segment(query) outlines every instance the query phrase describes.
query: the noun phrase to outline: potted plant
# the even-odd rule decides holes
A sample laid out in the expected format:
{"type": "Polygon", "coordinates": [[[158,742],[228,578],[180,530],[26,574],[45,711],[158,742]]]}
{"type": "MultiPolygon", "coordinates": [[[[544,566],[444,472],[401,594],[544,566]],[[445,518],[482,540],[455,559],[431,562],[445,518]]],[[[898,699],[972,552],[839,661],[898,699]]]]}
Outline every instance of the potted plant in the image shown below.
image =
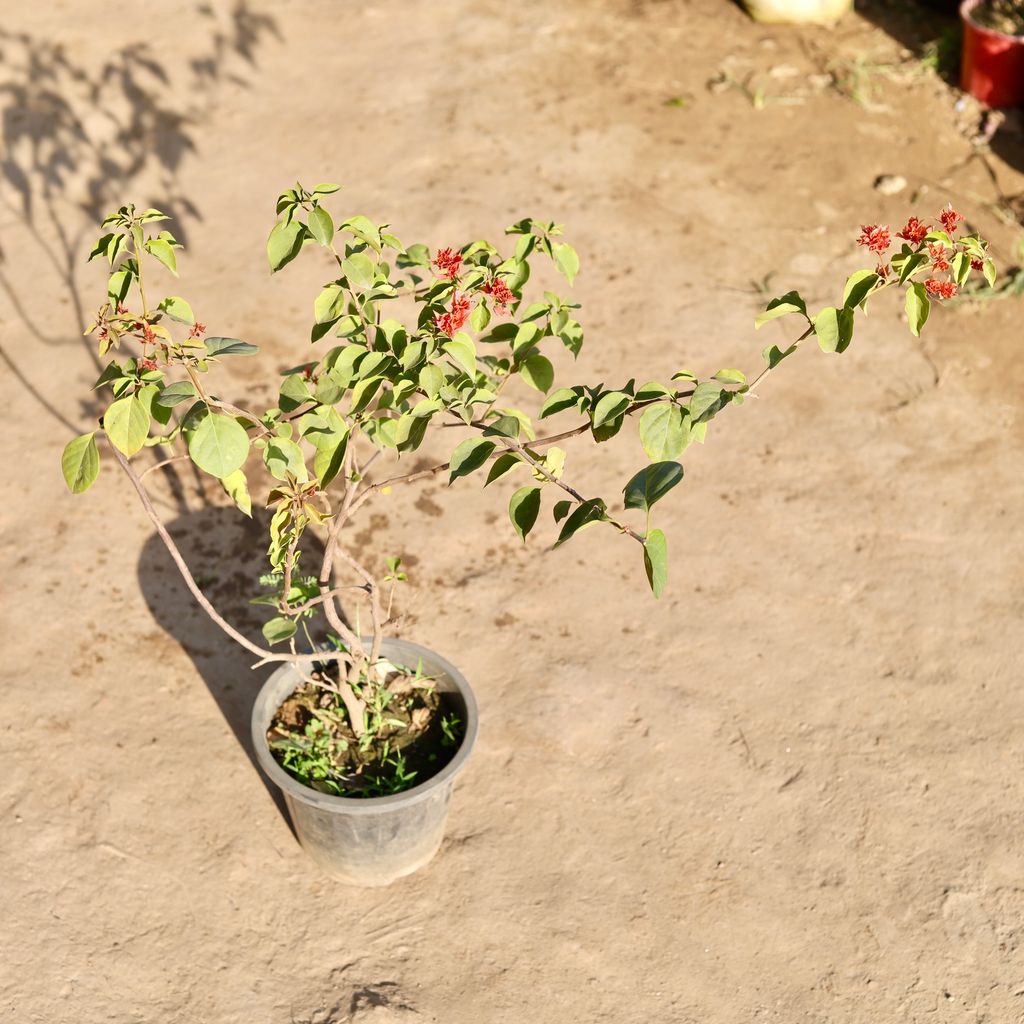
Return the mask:
{"type": "Polygon", "coordinates": [[[1024,2],[1020,0],[963,0],[959,8],[963,27],[963,42],[961,72],[961,87],[975,98],[993,108],[1024,106],[1024,2]]]}
{"type": "Polygon", "coordinates": [[[744,7],[754,20],[767,23],[806,23],[829,24],[836,22],[853,8],[853,0],[742,0],[744,7]]]}
{"type": "Polygon", "coordinates": [[[75,494],[89,489],[100,471],[99,438],[128,478],[193,596],[223,632],[273,671],[252,711],[253,737],[260,763],[285,793],[299,839],[321,866],[337,878],[361,884],[385,884],[428,861],[441,840],[451,789],[477,737],[476,705],[470,688],[453,664],[427,649],[393,637],[394,591],[407,580],[399,559],[369,566],[349,539],[349,528],[383,491],[443,475],[451,483],[506,489],[510,528],[525,542],[549,507],[557,547],[590,527],[603,527],[635,545],[653,595],[660,596],[668,580],[667,538],[652,522],[652,509],[684,478],[680,457],[691,443],[703,443],[713,418],[751,397],[775,368],[811,336],[825,352],[842,353],[852,340],[856,312],[881,290],[903,287],[910,330],[919,333],[933,300],[952,297],[976,269],[995,280],[984,240],[958,233],[960,216],[947,208],[936,230],[912,217],[894,243],[888,227],[865,226],[859,240],[878,264],[849,276],[840,302],[812,314],[796,291],[772,300],[754,325],[789,316],[800,322],[798,336],[788,346],[769,345],[754,379],[728,367],[703,378],[684,368],[664,380],[555,386],[552,345],[579,356],[584,336],[575,304],[553,291],[529,288],[537,260],[550,261],[571,285],[579,260],[556,224],[524,218],[506,230],[515,244],[507,256],[485,240],[431,251],[424,244],[405,245],[384,226],[360,215],[338,220],[326,207],[338,186],[323,184],[282,193],[267,248],[270,270],[279,271],[300,255],[322,257],[330,278],[313,300],[311,338],[319,347],[280,376],[270,408],[243,407],[224,400],[214,373],[222,360],[255,356],[252,342],[208,333],[186,299],[160,290],[153,273],[177,274],[178,244],[158,210],[124,206],[104,221],[104,232],[89,256],[108,263],[106,297],[91,327],[102,357],[112,356],[96,385],[110,396],[98,428],[70,441],[61,459],[66,484],[75,494]],[[233,627],[204,595],[151,501],[143,475],[180,463],[214,477],[242,513],[252,513],[251,484],[269,510],[268,568],[257,600],[269,609],[261,645],[233,627]],[[635,421],[644,462],[616,500],[587,491],[567,465],[566,443],[583,438],[601,445],[635,421]],[[429,441],[451,455],[421,468],[408,468],[406,458],[429,441]],[[542,404],[534,417],[518,408],[531,390],[542,404]],[[303,561],[315,536],[323,542],[316,566],[303,561]],[[541,434],[535,422],[556,416],[569,421],[541,434]],[[156,451],[160,459],[140,472],[140,455],[156,451]]]}

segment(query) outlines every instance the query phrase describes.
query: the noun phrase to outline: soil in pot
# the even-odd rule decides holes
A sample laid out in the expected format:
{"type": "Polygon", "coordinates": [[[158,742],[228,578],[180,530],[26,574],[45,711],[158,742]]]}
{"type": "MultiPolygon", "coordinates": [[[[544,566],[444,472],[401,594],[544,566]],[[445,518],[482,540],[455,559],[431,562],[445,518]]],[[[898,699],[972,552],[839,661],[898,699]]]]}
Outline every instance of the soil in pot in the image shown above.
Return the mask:
{"type": "Polygon", "coordinates": [[[971,20],[981,27],[1012,36],[1024,36],[1024,3],[1019,0],[987,0],[974,8],[970,14],[971,20]]]}
{"type": "Polygon", "coordinates": [[[379,706],[369,708],[371,727],[361,738],[355,735],[340,696],[319,684],[337,685],[326,671],[317,671],[279,707],[266,734],[273,756],[285,771],[302,784],[321,792],[349,798],[389,796],[417,786],[442,770],[455,757],[465,729],[449,696],[438,692],[430,679],[414,673],[393,672],[379,706]]]}

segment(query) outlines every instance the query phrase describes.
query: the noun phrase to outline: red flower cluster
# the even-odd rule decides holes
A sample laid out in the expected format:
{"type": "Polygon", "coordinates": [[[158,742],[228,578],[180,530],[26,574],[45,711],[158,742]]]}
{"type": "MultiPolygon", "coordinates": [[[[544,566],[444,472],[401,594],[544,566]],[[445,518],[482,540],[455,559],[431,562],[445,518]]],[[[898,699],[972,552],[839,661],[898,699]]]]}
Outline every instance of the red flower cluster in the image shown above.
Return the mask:
{"type": "Polygon", "coordinates": [[[151,371],[157,369],[157,364],[154,359],[146,358],[138,361],[138,368],[143,371],[151,371]]]}
{"type": "Polygon", "coordinates": [[[493,281],[482,286],[482,291],[487,294],[491,295],[496,308],[504,311],[507,307],[515,298],[514,294],[505,281],[496,277],[493,281]]]}
{"type": "Polygon", "coordinates": [[[920,244],[925,238],[932,226],[923,224],[917,216],[911,216],[902,231],[896,236],[914,244],[920,244]]]}
{"type": "Polygon", "coordinates": [[[145,343],[155,343],[157,339],[156,335],[148,324],[143,326],[143,335],[145,343]]]}
{"type": "Polygon", "coordinates": [[[191,329],[189,337],[192,338],[198,338],[207,331],[207,327],[203,323],[196,322],[191,329]]]}
{"type": "Polygon", "coordinates": [[[950,270],[951,265],[947,257],[947,250],[943,243],[934,244],[928,243],[928,250],[932,260],[932,268],[936,271],[941,272],[950,270]]]}
{"type": "Polygon", "coordinates": [[[947,204],[946,208],[941,211],[939,216],[944,228],[948,234],[952,235],[957,229],[959,222],[963,221],[964,217],[953,208],[951,204],[947,204]]]}
{"type": "Polygon", "coordinates": [[[870,251],[880,254],[886,251],[891,246],[891,236],[889,228],[875,225],[862,226],[862,232],[857,244],[867,247],[870,251]]]}
{"type": "Polygon", "coordinates": [[[450,310],[442,314],[435,315],[434,324],[437,329],[450,337],[463,326],[468,318],[470,310],[470,301],[466,295],[455,292],[453,296],[450,310]]]}
{"type": "Polygon", "coordinates": [[[940,281],[933,278],[929,278],[924,282],[927,292],[933,296],[942,299],[946,299],[954,297],[957,293],[957,287],[953,281],[940,281]]]}
{"type": "Polygon", "coordinates": [[[442,274],[453,281],[458,275],[462,262],[462,255],[450,248],[446,248],[437,252],[432,264],[439,269],[442,274]]]}

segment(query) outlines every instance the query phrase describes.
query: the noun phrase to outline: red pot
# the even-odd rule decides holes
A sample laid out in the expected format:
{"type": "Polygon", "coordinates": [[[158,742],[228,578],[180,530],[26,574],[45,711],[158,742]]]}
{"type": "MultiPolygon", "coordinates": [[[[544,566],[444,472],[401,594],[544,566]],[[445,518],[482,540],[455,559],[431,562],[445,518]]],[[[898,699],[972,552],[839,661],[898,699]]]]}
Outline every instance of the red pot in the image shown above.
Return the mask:
{"type": "Polygon", "coordinates": [[[985,0],[962,0],[960,14],[963,25],[963,44],[961,74],[961,88],[992,108],[1024,106],[1024,36],[1014,36],[982,27],[972,20],[971,14],[985,0]]]}

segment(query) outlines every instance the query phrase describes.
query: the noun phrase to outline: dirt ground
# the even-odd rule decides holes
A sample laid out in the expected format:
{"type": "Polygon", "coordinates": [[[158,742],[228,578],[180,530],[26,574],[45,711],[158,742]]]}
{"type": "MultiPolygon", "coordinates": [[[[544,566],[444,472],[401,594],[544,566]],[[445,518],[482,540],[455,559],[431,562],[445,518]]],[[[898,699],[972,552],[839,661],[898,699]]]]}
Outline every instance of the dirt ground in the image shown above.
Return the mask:
{"type": "MultiPolygon", "coordinates": [[[[307,358],[309,310],[319,280],[312,262],[268,281],[263,250],[277,192],[295,180],[344,182],[336,209],[390,221],[400,238],[438,245],[491,236],[524,214],[560,220],[584,263],[576,289],[589,335],[578,375],[587,380],[664,377],[679,367],[757,369],[762,346],[788,338],[783,324],[751,329],[767,295],[798,286],[815,305],[834,301],[844,275],[865,263],[853,242],[860,223],[900,223],[910,208],[930,215],[951,198],[1010,264],[1019,234],[1008,217],[1024,188],[1021,140],[1011,120],[979,157],[970,140],[978,112],[900,48],[942,32],[919,7],[877,3],[833,31],[756,27],[726,0],[316,3],[105,5],[79,0],[30,5],[0,2],[4,139],[0,319],[10,492],[2,507],[4,663],[0,1013],[13,1024],[417,1024],[613,1022],[617,1024],[1016,1024],[1024,1020],[1024,736],[1021,679],[1023,362],[1020,299],[956,305],[935,314],[920,343],[909,335],[892,296],[878,301],[844,357],[802,351],[767,382],[762,398],[716,420],[706,447],[686,453],[687,481],[661,508],[673,560],[669,592],[651,600],[632,546],[598,529],[551,554],[544,536],[523,547],[504,521],[504,499],[471,483],[391,494],[357,538],[371,558],[405,554],[415,583],[407,634],[460,664],[483,706],[480,745],[458,786],[445,847],[426,870],[383,891],[347,890],[315,874],[246,752],[247,711],[262,676],[195,611],[124,480],[109,461],[88,496],[67,495],[57,466],[62,445],[90,421],[84,397],[96,374],[79,330],[104,285],[85,259],[96,213],[127,198],[171,209],[186,241],[181,289],[213,331],[259,343],[260,360],[235,368],[238,396],[257,375],[307,358]],[[907,179],[895,196],[873,188],[880,174],[907,179]],[[857,99],[828,84],[836,60],[857,99]]],[[[155,490],[207,589],[252,627],[241,595],[261,561],[259,536],[188,482],[155,490]]],[[[593,492],[616,489],[642,458],[633,437],[569,460],[593,492]]]]}

